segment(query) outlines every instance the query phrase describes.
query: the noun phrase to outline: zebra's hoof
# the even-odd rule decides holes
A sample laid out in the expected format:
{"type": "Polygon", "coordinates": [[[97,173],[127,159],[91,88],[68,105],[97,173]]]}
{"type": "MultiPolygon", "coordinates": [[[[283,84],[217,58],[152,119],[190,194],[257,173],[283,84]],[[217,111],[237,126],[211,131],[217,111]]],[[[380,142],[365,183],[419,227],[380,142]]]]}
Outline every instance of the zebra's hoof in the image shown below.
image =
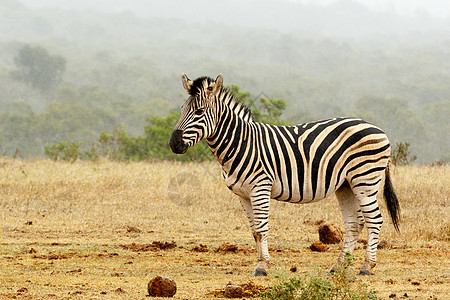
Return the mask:
{"type": "Polygon", "coordinates": [[[267,273],[265,269],[263,268],[256,268],[255,273],[254,271],[253,276],[267,276],[267,273]]]}
{"type": "Polygon", "coordinates": [[[366,267],[362,266],[364,267],[361,267],[361,268],[358,275],[371,275],[370,269],[369,271],[366,267]]]}

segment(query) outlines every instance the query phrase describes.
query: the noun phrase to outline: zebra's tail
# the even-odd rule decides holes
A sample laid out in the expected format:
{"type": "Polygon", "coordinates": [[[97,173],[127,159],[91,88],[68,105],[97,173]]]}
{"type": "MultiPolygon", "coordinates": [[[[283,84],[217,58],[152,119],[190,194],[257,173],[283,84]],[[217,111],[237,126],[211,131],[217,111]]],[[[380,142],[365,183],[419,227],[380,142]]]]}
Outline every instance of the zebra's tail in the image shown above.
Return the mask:
{"type": "Polygon", "coordinates": [[[390,216],[392,220],[394,226],[397,232],[399,232],[400,208],[397,196],[394,190],[394,188],[391,181],[390,176],[389,163],[385,170],[384,196],[390,216]]]}

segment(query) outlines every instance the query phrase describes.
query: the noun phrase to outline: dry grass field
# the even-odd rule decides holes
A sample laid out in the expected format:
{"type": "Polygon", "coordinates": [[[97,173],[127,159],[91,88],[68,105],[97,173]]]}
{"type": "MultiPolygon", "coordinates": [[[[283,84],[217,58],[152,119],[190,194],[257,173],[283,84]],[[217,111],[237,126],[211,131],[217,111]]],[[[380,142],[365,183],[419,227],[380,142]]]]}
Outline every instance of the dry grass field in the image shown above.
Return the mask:
{"type": "MultiPolygon", "coordinates": [[[[256,261],[253,239],[239,201],[225,186],[217,163],[153,163],[83,162],[69,163],[38,160],[25,161],[0,158],[0,299],[146,299],[148,281],[156,275],[169,276],[177,282],[178,290],[174,298],[183,299],[213,298],[229,282],[240,284],[252,282],[261,288],[274,284],[279,276],[296,276],[303,273],[325,273],[334,262],[339,251],[339,245],[332,245],[327,252],[320,253],[309,250],[309,245],[318,239],[316,220],[325,220],[343,228],[343,222],[335,198],[308,205],[300,205],[272,202],[269,240],[272,264],[269,276],[262,278],[251,278],[256,261]],[[238,250],[225,253],[215,251],[225,242],[235,244],[238,250]],[[167,249],[155,242],[169,242],[167,249]],[[289,270],[296,266],[296,274],[289,270]]],[[[380,299],[388,299],[391,294],[417,299],[450,299],[450,166],[410,166],[393,168],[393,179],[402,209],[401,234],[395,232],[383,203],[382,210],[385,219],[381,239],[389,242],[393,246],[379,250],[377,266],[372,276],[357,277],[356,281],[368,284],[370,289],[376,290],[380,299]]],[[[363,244],[358,244],[355,256],[362,259],[364,254],[363,244]]],[[[359,267],[359,261],[353,267],[355,275],[359,267]]]]}

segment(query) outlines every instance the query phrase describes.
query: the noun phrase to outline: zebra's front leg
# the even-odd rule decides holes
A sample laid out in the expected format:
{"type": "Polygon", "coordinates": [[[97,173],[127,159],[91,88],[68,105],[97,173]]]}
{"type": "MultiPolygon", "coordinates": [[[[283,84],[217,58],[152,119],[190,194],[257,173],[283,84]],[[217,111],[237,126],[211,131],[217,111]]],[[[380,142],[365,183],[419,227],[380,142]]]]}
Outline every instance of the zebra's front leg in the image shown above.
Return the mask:
{"type": "Polygon", "coordinates": [[[267,276],[267,272],[269,257],[267,239],[267,232],[266,234],[262,234],[258,232],[253,232],[256,244],[258,256],[258,263],[256,268],[253,274],[253,276],[267,276]]]}
{"type": "Polygon", "coordinates": [[[270,189],[266,186],[261,188],[255,187],[250,198],[253,214],[253,235],[255,239],[258,257],[258,263],[253,276],[266,276],[267,274],[268,263],[269,259],[268,244],[267,238],[269,229],[268,222],[269,218],[270,198],[270,189]]]}
{"type": "Polygon", "coordinates": [[[254,239],[255,239],[258,256],[258,264],[252,276],[267,276],[267,270],[269,257],[267,241],[267,233],[268,227],[264,236],[261,232],[257,232],[255,228],[255,223],[254,210],[252,204],[252,202],[248,199],[240,197],[241,203],[246,213],[254,239]]]}

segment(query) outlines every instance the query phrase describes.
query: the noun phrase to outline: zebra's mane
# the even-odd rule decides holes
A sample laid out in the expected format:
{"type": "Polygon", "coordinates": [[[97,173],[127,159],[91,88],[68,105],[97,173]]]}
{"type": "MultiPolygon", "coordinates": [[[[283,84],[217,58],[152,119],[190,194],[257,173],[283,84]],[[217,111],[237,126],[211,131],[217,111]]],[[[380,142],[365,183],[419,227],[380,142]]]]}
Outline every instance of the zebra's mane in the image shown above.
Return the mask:
{"type": "MultiPolygon", "coordinates": [[[[218,95],[219,100],[229,107],[233,111],[242,119],[248,122],[254,122],[254,117],[250,109],[238,98],[231,92],[229,88],[222,86],[222,87],[218,95]]],[[[212,78],[205,76],[198,78],[194,80],[190,89],[191,101],[195,101],[196,96],[200,95],[202,90],[209,86],[209,85],[215,81],[212,78]]]]}
{"type": "Polygon", "coordinates": [[[222,88],[219,94],[219,99],[238,115],[239,117],[248,122],[254,122],[254,117],[250,109],[238,98],[226,87],[222,87],[222,88]]]}

